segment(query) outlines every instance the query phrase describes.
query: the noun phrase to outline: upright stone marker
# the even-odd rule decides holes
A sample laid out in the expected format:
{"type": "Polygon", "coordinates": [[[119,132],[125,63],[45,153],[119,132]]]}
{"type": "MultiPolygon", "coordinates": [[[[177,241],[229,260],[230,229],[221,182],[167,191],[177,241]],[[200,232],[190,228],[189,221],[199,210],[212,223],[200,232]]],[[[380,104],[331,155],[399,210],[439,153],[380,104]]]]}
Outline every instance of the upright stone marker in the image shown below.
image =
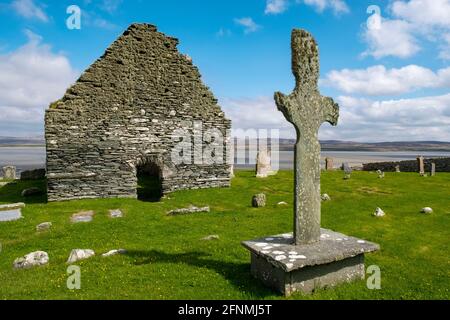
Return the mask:
{"type": "Polygon", "coordinates": [[[431,176],[435,176],[436,174],[436,163],[432,162],[434,163],[431,163],[431,176]]]}
{"type": "Polygon", "coordinates": [[[3,179],[9,180],[13,180],[16,179],[16,167],[12,166],[6,166],[2,168],[3,174],[3,179]]]}
{"type": "Polygon", "coordinates": [[[319,67],[318,47],[312,36],[304,30],[292,30],[292,69],[296,79],[296,86],[294,91],[289,97],[277,92],[274,97],[278,108],[295,128],[297,133],[297,143],[295,147],[294,232],[245,242],[243,244],[251,253],[251,273],[267,285],[276,289],[287,295],[297,291],[308,293],[320,288],[336,285],[340,283],[364,278],[364,253],[379,250],[378,245],[320,228],[321,208],[320,177],[320,144],[318,138],[319,128],[324,121],[337,126],[339,114],[339,108],[332,98],[321,96],[318,89],[319,67]]]}
{"type": "Polygon", "coordinates": [[[425,175],[425,171],[424,158],[423,156],[419,156],[417,159],[418,165],[418,169],[421,176],[424,176],[425,175]]]}
{"type": "Polygon", "coordinates": [[[400,165],[396,165],[395,168],[396,173],[400,173],[401,172],[400,165]]]}
{"type": "Polygon", "coordinates": [[[333,158],[331,158],[327,157],[325,160],[325,170],[328,171],[334,170],[334,167],[333,158]]]}
{"type": "Polygon", "coordinates": [[[266,178],[273,173],[271,167],[271,159],[270,154],[267,150],[267,149],[262,148],[258,153],[256,161],[256,177],[259,178],[266,178]]]}

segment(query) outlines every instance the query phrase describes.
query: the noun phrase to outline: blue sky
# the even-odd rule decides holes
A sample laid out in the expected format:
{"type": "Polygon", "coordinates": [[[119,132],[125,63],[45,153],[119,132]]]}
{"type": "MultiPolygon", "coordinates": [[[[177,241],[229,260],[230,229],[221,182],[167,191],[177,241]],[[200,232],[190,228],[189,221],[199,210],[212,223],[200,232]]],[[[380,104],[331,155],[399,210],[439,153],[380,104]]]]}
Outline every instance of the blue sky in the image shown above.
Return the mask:
{"type": "Polygon", "coordinates": [[[365,141],[420,140],[450,140],[450,0],[272,0],[218,1],[196,0],[191,1],[95,0],[50,1],[30,0],[2,0],[0,7],[0,135],[15,136],[43,135],[43,112],[50,102],[61,97],[68,86],[133,22],[145,22],[157,25],[160,31],[180,39],[179,49],[192,57],[202,74],[205,82],[213,91],[235,128],[269,128],[282,130],[282,137],[292,137],[294,132],[276,109],[272,97],[274,91],[290,92],[295,84],[290,68],[290,35],[292,28],[304,28],[311,32],[319,43],[321,63],[321,92],[338,100],[341,107],[341,121],[337,129],[324,125],[320,133],[320,138],[365,141]],[[78,5],[81,10],[81,30],[69,30],[66,26],[68,5],[78,5]],[[378,5],[380,16],[377,11],[366,12],[371,5],[378,5]]]}

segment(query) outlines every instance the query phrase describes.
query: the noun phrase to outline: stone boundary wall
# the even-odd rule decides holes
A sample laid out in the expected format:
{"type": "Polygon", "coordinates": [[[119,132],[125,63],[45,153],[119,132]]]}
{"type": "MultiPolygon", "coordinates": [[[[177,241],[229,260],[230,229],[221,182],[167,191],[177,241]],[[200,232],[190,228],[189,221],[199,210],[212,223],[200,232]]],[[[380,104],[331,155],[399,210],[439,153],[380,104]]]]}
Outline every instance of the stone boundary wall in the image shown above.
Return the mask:
{"type": "MultiPolygon", "coordinates": [[[[396,170],[395,168],[398,164],[400,167],[400,172],[419,172],[419,166],[417,160],[406,160],[408,161],[390,162],[385,162],[375,163],[363,164],[363,171],[375,171],[380,170],[384,172],[395,172],[396,170]]],[[[425,167],[425,171],[430,173],[431,169],[431,164],[434,162],[436,165],[436,172],[450,172],[450,158],[437,158],[433,159],[424,159],[425,167]]]]}

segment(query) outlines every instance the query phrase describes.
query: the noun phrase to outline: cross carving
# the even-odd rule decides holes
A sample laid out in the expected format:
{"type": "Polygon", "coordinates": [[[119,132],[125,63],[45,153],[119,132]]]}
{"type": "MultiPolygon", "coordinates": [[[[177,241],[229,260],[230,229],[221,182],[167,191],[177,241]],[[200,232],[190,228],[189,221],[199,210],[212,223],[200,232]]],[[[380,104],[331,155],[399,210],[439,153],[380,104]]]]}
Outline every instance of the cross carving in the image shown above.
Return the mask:
{"type": "Polygon", "coordinates": [[[321,96],[318,88],[319,70],[319,56],[317,44],[311,34],[304,30],[294,29],[292,33],[291,43],[292,51],[292,70],[296,80],[296,86],[293,92],[287,96],[279,92],[275,92],[275,100],[278,110],[282,112],[287,120],[294,125],[297,135],[297,141],[295,147],[294,167],[295,171],[294,220],[294,245],[310,244],[320,241],[321,200],[320,181],[320,153],[321,149],[318,137],[318,131],[323,122],[328,122],[336,127],[339,116],[339,106],[332,98],[321,96]]]}

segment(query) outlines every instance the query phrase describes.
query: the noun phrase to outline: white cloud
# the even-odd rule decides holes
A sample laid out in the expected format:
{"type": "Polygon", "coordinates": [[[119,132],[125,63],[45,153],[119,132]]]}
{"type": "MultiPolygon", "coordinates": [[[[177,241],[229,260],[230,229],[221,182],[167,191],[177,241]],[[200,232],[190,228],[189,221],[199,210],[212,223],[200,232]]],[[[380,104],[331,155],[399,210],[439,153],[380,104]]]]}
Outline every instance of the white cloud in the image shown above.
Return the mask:
{"type": "Polygon", "coordinates": [[[273,98],[271,97],[260,97],[256,98],[247,98],[233,99],[225,98],[220,101],[224,111],[227,117],[232,120],[233,128],[234,130],[239,129],[245,130],[252,129],[280,129],[282,137],[290,138],[294,136],[295,132],[291,124],[287,122],[281,112],[278,111],[273,98]]]}
{"type": "Polygon", "coordinates": [[[333,87],[347,94],[363,94],[373,96],[394,95],[408,93],[417,89],[434,88],[450,88],[450,67],[445,68],[434,72],[430,69],[415,65],[410,65],[400,68],[387,69],[382,64],[364,69],[357,69],[353,70],[349,69],[337,70],[331,71],[321,83],[326,86],[333,87]]]}
{"type": "Polygon", "coordinates": [[[267,0],[265,11],[265,14],[279,14],[284,12],[287,8],[287,0],[267,0]]]}
{"type": "Polygon", "coordinates": [[[427,26],[434,27],[438,26],[450,28],[450,0],[411,0],[409,1],[394,1],[391,5],[391,10],[394,16],[422,26],[427,26]]]}
{"type": "Polygon", "coordinates": [[[344,0],[297,0],[298,3],[302,2],[302,1],[307,5],[313,6],[318,12],[322,12],[327,9],[331,9],[336,14],[348,13],[350,10],[348,6],[344,0]]]}
{"type": "Polygon", "coordinates": [[[101,9],[111,14],[113,14],[118,8],[120,6],[122,2],[122,0],[103,0],[101,5],[100,6],[101,9]]]}
{"type": "MultiPolygon", "coordinates": [[[[450,34],[450,0],[396,0],[391,2],[387,11],[392,16],[388,18],[381,18],[381,28],[370,28],[366,27],[363,32],[365,41],[367,42],[369,47],[365,54],[374,56],[376,58],[382,58],[388,56],[393,56],[403,58],[409,58],[421,50],[421,41],[426,40],[436,43],[445,43],[437,46],[440,51],[439,56],[442,59],[450,59],[448,52],[450,48],[447,41],[447,35],[450,34]]],[[[372,15],[369,19],[373,19],[376,15],[372,15]]]]}
{"type": "Polygon", "coordinates": [[[341,107],[341,114],[340,123],[338,127],[338,135],[339,139],[360,141],[398,141],[402,140],[409,141],[415,140],[419,141],[430,140],[435,140],[448,141],[450,138],[450,94],[445,95],[426,97],[411,99],[405,99],[381,101],[373,101],[365,99],[343,96],[337,99],[341,107]]]}
{"type": "Polygon", "coordinates": [[[414,29],[412,24],[402,20],[385,19],[381,17],[379,27],[365,27],[363,35],[365,41],[368,45],[368,49],[362,54],[365,56],[370,55],[377,59],[389,56],[393,56],[403,58],[407,58],[412,56],[417,53],[420,49],[416,39],[413,34],[414,29]]]}
{"type": "Polygon", "coordinates": [[[11,5],[12,7],[16,12],[18,14],[26,18],[35,18],[44,22],[48,22],[49,19],[44,10],[33,2],[33,0],[14,0],[11,5]]]}
{"type": "Polygon", "coordinates": [[[244,32],[247,34],[252,33],[258,31],[261,27],[260,25],[256,24],[252,18],[250,17],[246,17],[242,18],[238,18],[234,20],[236,24],[240,25],[240,26],[244,27],[244,32]]]}
{"type": "MultiPolygon", "coordinates": [[[[446,95],[426,97],[411,99],[404,99],[379,101],[347,96],[341,96],[336,99],[340,106],[340,117],[338,126],[334,127],[324,124],[321,128],[319,134],[320,139],[325,140],[378,141],[412,141],[437,140],[450,141],[450,94],[446,95]]],[[[233,129],[279,129],[281,138],[296,138],[292,125],[288,123],[277,109],[272,97],[261,97],[253,99],[221,99],[221,103],[226,114],[233,122],[233,129]]]]}
{"type": "Polygon", "coordinates": [[[22,135],[18,133],[11,132],[15,128],[22,128],[23,124],[34,125],[39,125],[43,124],[44,111],[50,103],[62,97],[66,89],[77,78],[77,72],[74,71],[66,57],[58,53],[53,53],[50,46],[42,43],[41,37],[27,30],[28,43],[12,52],[0,55],[0,135],[22,135]],[[10,128],[7,133],[2,131],[6,127],[10,128]]]}

